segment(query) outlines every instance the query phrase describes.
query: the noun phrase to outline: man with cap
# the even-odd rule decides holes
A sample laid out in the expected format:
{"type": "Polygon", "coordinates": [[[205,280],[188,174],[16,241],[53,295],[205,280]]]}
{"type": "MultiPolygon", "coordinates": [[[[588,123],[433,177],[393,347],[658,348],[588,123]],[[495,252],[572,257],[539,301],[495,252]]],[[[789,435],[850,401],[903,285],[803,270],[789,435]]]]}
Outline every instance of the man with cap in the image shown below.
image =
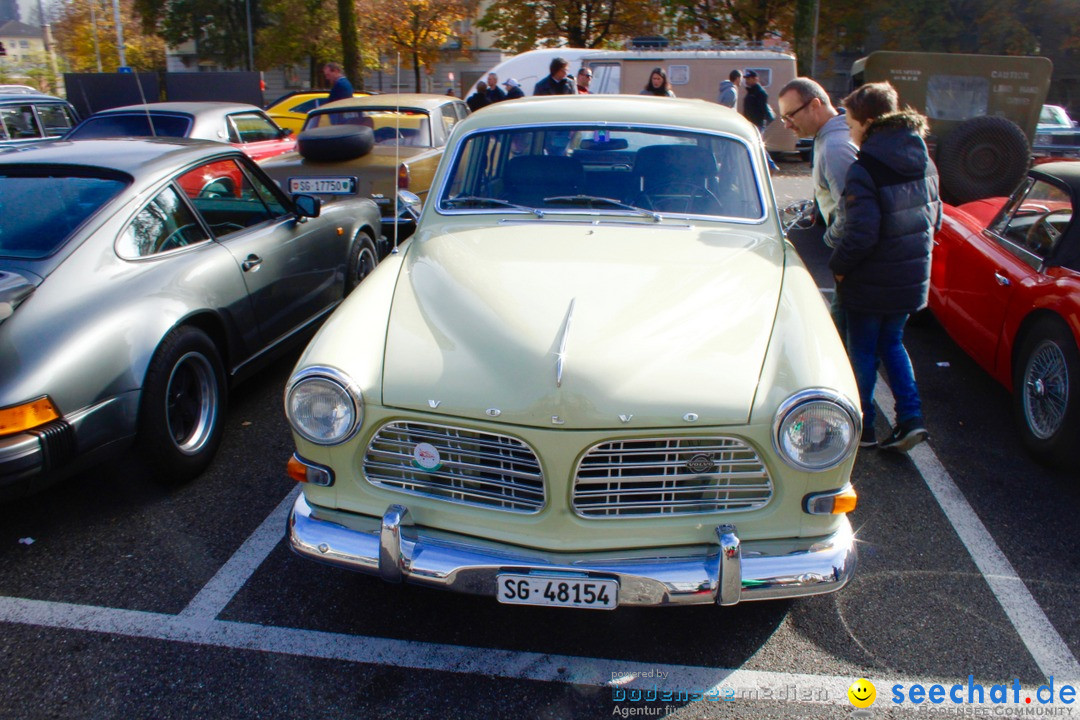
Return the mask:
{"type": "MultiPolygon", "coordinates": [[[[753,69],[747,69],[743,75],[746,88],[742,113],[751,124],[758,128],[759,132],[763,134],[766,126],[775,119],[775,115],[768,103],[768,93],[760,86],[758,75],[753,69]]],[[[771,156],[767,155],[768,163],[770,170],[778,169],[771,156]]]]}
{"type": "Polygon", "coordinates": [[[503,84],[506,88],[506,94],[505,99],[510,100],[524,97],[524,93],[518,81],[512,77],[505,80],[503,84]]]}

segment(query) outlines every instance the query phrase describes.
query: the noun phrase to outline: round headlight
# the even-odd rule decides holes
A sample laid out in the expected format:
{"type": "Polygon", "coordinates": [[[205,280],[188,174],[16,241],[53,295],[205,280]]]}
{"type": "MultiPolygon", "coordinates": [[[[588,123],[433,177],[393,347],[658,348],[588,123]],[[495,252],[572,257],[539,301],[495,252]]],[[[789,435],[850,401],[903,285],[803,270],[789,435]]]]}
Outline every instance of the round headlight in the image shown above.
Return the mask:
{"type": "Polygon", "coordinates": [[[848,458],[857,445],[861,423],[854,407],[842,397],[827,391],[809,391],[795,395],[784,403],[777,415],[774,440],[781,458],[790,465],[801,470],[822,471],[834,468],[848,458]]]}
{"type": "Polygon", "coordinates": [[[293,378],[286,393],[286,415],[292,427],[299,435],[316,444],[325,445],[338,444],[348,439],[359,426],[363,415],[363,400],[360,394],[344,376],[325,368],[308,368],[293,378]]]}

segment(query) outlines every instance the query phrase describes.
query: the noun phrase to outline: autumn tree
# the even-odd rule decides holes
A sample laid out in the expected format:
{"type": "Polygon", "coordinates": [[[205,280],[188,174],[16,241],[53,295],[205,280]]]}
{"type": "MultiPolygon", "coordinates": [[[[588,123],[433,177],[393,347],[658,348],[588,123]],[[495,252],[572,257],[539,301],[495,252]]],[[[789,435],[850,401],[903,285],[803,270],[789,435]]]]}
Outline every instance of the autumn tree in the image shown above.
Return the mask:
{"type": "Polygon", "coordinates": [[[689,18],[700,31],[719,41],[744,41],[759,42],[771,37],[792,40],[795,15],[795,4],[789,0],[671,0],[689,18]]]}
{"type": "Polygon", "coordinates": [[[647,0],[494,0],[478,23],[481,28],[499,33],[498,47],[521,53],[539,46],[555,46],[566,45],[579,48],[599,48],[633,36],[655,34],[663,16],[661,5],[647,0]]]}
{"type": "Polygon", "coordinates": [[[250,9],[253,32],[262,26],[259,0],[133,0],[136,11],[141,20],[144,32],[159,34],[170,45],[176,46],[190,40],[195,40],[200,59],[211,59],[226,67],[242,67],[247,65],[248,53],[248,10],[250,9]]]}
{"type": "MultiPolygon", "coordinates": [[[[73,72],[94,72],[99,70],[97,57],[100,57],[100,71],[115,73],[120,65],[113,8],[110,0],[66,0],[56,9],[56,19],[51,26],[57,51],[73,72]]],[[[165,45],[162,38],[142,31],[134,10],[134,0],[121,0],[120,6],[124,37],[126,64],[138,71],[157,71],[165,68],[165,45]]]]}
{"type": "Polygon", "coordinates": [[[389,0],[373,0],[364,13],[364,36],[373,40],[386,53],[399,52],[413,67],[417,92],[421,87],[421,69],[436,62],[439,56],[439,50],[454,33],[453,24],[472,16],[476,6],[468,0],[406,0],[400,3],[389,0]]]}
{"type": "Polygon", "coordinates": [[[257,33],[256,57],[258,66],[262,68],[304,64],[308,64],[310,77],[313,87],[322,82],[321,66],[331,60],[340,61],[341,48],[336,0],[266,0],[264,7],[268,24],[257,33]]]}

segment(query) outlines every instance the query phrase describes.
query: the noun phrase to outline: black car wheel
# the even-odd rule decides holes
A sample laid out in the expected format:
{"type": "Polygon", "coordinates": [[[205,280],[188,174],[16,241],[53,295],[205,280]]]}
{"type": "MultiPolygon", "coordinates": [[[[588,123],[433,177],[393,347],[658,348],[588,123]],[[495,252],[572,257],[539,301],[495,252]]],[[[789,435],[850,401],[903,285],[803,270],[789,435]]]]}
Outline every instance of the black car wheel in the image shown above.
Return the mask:
{"type": "Polygon", "coordinates": [[[179,483],[195,478],[209,465],[221,441],[227,394],[224,369],[216,346],[205,333],[195,327],[181,326],[168,334],[156,351],[147,372],[142,394],[139,428],[139,448],[164,481],[179,483]]]}
{"type": "Polygon", "coordinates": [[[1046,318],[1039,321],[1024,338],[1013,367],[1013,388],[1014,406],[1025,445],[1039,460],[1048,464],[1066,467],[1077,463],[1076,446],[1080,439],[1080,354],[1070,331],[1061,320],[1046,318]]]}
{"type": "Polygon", "coordinates": [[[349,260],[345,292],[349,293],[373,271],[379,262],[378,254],[370,237],[365,233],[360,233],[354,241],[349,260]]]}

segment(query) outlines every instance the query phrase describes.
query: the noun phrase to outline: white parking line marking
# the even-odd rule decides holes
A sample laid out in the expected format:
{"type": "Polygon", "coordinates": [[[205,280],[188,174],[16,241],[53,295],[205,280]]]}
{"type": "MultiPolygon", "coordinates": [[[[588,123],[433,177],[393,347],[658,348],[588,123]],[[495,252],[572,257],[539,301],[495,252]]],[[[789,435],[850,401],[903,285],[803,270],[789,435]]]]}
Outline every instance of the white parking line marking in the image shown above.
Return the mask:
{"type": "MultiPolygon", "coordinates": [[[[707,667],[546,654],[491,648],[467,647],[216,620],[0,596],[0,621],[49,628],[88,631],[122,636],[178,642],[236,650],[255,651],[423,670],[610,688],[615,701],[624,691],[705,693],[713,689],[733,689],[735,700],[788,700],[850,707],[846,692],[854,677],[815,675],[707,667]]],[[[872,677],[882,699],[893,684],[966,684],[966,678],[944,678],[936,681],[872,677]]],[[[1034,695],[1034,688],[1024,688],[1026,693],[1034,695]]],[[[989,689],[992,682],[978,681],[989,689]]],[[[1062,684],[1055,678],[1055,688],[1062,684]]]]}
{"type": "MultiPolygon", "coordinates": [[[[972,558],[1044,676],[1075,686],[1080,679],[1080,664],[1052,624],[942,464],[928,443],[921,443],[908,453],[931,492],[972,558]]],[[[891,424],[895,424],[894,398],[884,378],[879,375],[875,390],[875,401],[891,424]]]]}
{"type": "Polygon", "coordinates": [[[218,616],[283,538],[289,513],[300,491],[298,484],[281,502],[225,564],[180,613],[180,618],[212,620],[218,616]]]}

